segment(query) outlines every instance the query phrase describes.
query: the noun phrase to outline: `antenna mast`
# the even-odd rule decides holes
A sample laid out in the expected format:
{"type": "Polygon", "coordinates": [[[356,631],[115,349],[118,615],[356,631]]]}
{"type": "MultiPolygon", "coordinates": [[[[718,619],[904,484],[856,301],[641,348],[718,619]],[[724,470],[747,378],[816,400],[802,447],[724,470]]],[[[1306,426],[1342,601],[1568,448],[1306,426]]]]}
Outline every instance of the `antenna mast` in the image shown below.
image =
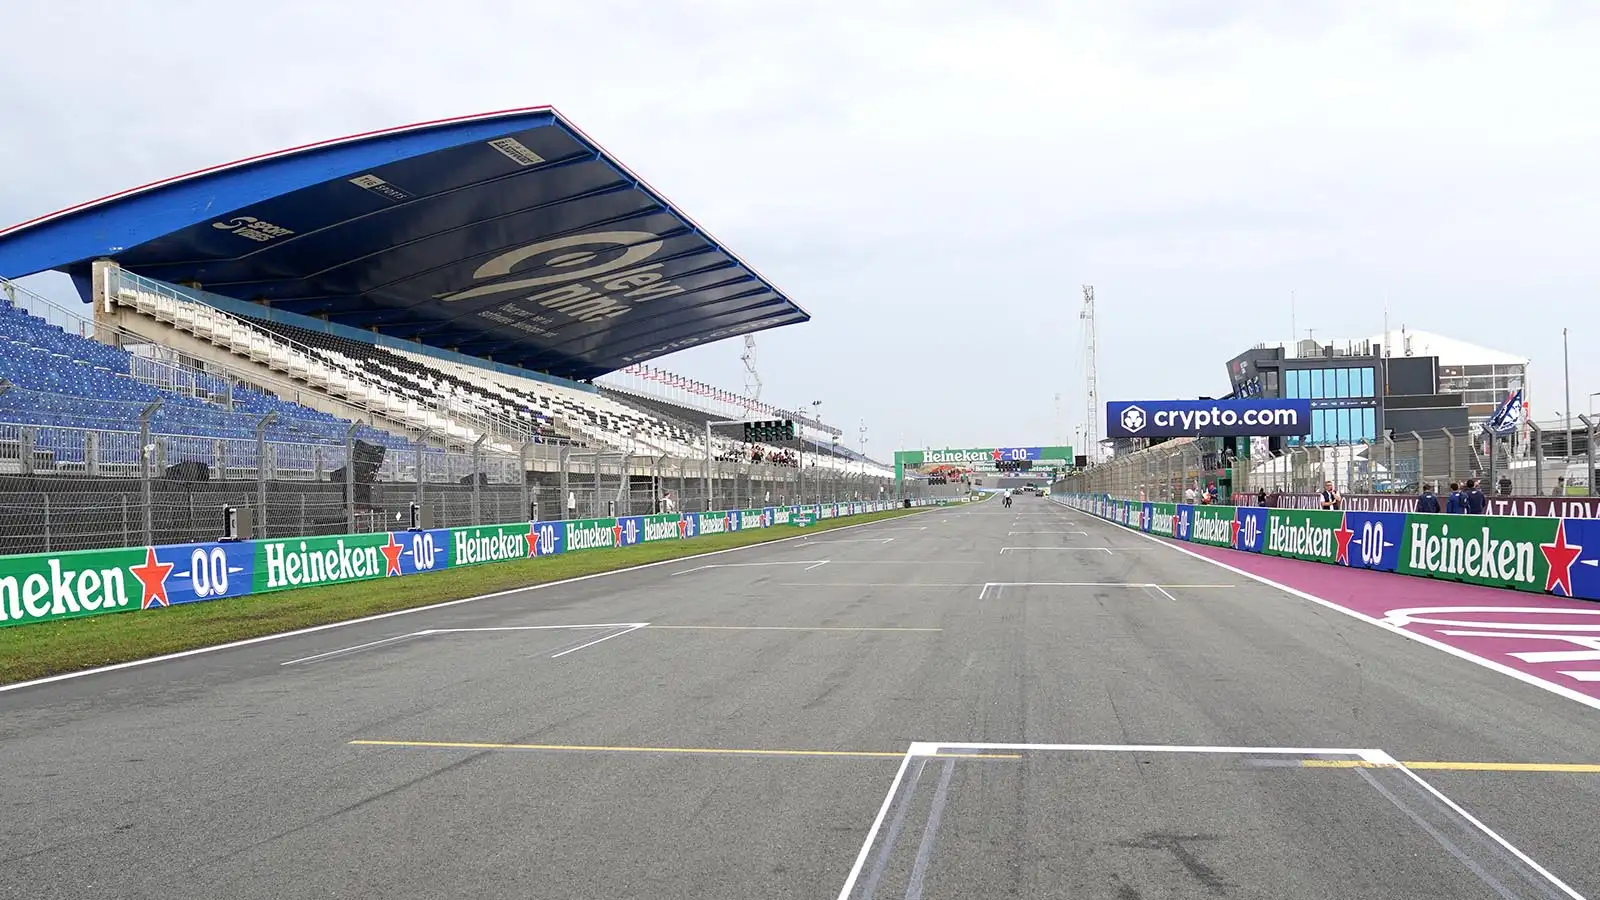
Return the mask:
{"type": "Polygon", "coordinates": [[[1083,326],[1085,349],[1087,400],[1084,452],[1092,462],[1097,461],[1097,449],[1099,441],[1098,419],[1099,409],[1097,378],[1095,308],[1094,286],[1083,285],[1083,304],[1080,316],[1083,326]]]}
{"type": "Polygon", "coordinates": [[[744,351],[740,357],[745,369],[744,383],[745,409],[747,414],[755,402],[759,401],[762,385],[756,366],[757,360],[757,349],[754,335],[747,334],[744,338],[744,351]]]}

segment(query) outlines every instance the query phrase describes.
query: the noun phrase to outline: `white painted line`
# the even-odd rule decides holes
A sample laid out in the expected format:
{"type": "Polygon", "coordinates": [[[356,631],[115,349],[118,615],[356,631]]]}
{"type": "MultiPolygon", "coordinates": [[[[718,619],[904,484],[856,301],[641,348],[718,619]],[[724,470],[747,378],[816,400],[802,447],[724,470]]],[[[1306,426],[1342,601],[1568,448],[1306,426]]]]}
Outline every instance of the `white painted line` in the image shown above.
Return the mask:
{"type": "Polygon", "coordinates": [[[1579,670],[1577,671],[1562,671],[1561,674],[1571,678],[1576,681],[1588,683],[1600,682],[1600,671],[1590,670],[1579,670]]]}
{"type": "Polygon", "coordinates": [[[1175,597],[1159,584],[1152,584],[1147,587],[1152,588],[1161,594],[1170,601],[1177,602],[1175,597]]]}
{"type": "Polygon", "coordinates": [[[801,583],[778,583],[774,586],[794,587],[832,588],[837,587],[877,587],[900,588],[955,587],[964,587],[981,586],[980,583],[916,583],[896,582],[892,583],[880,582],[805,582],[801,583]]]}
{"type": "Polygon", "coordinates": [[[1208,754],[1294,756],[1305,758],[1329,756],[1349,756],[1377,763],[1391,758],[1381,750],[1341,748],[1268,747],[1189,745],[1089,744],[1047,744],[968,742],[914,742],[908,752],[909,756],[931,756],[946,750],[1069,752],[1179,753],[1208,754]]]}
{"type": "Polygon", "coordinates": [[[1593,709],[1600,710],[1600,699],[1497,662],[1379,619],[1364,614],[1257,574],[1212,558],[1125,526],[1118,526],[1135,535],[1158,545],[1291,595],[1380,628],[1392,633],[1563,697],[1593,709]]]}
{"type": "Polygon", "coordinates": [[[632,632],[645,627],[649,623],[638,623],[623,629],[571,648],[553,654],[550,658],[555,659],[600,643],[632,632]]]}
{"type": "Polygon", "coordinates": [[[1112,549],[1105,547],[1002,547],[999,553],[1016,552],[1103,552],[1109,555],[1114,555],[1112,549]]]}
{"type": "Polygon", "coordinates": [[[1009,531],[1007,536],[1024,535],[1040,535],[1044,534],[1063,535],[1077,535],[1088,536],[1088,533],[1084,531],[1009,531]]]}
{"type": "Polygon", "coordinates": [[[817,540],[805,542],[807,546],[811,546],[825,544],[850,544],[861,543],[886,544],[895,540],[893,537],[882,539],[856,539],[834,540],[817,540]]]}
{"type": "Polygon", "coordinates": [[[898,792],[909,764],[913,756],[915,743],[912,750],[908,750],[899,767],[892,781],[888,791],[858,853],[857,857],[838,896],[838,900],[848,900],[856,882],[859,877],[882,825],[898,792]]]}
{"type": "Polygon", "coordinates": [[[1168,584],[1121,582],[989,582],[984,584],[979,599],[985,599],[989,587],[1003,588],[1008,586],[1051,587],[1111,587],[1153,589],[1159,590],[1169,598],[1176,602],[1176,598],[1166,592],[1165,588],[1232,588],[1236,585],[1226,584],[1168,584]]]}
{"type": "Polygon", "coordinates": [[[801,571],[810,571],[824,565],[828,564],[829,560],[821,560],[809,565],[801,571]]]}
{"type": "Polygon", "coordinates": [[[425,635],[433,632],[424,630],[395,636],[300,658],[282,662],[279,666],[285,666],[314,661],[330,657],[425,635]]]}
{"type": "Polygon", "coordinates": [[[795,565],[803,565],[811,563],[826,562],[826,560],[819,561],[815,560],[799,560],[795,561],[779,561],[748,563],[709,564],[699,566],[689,569],[671,573],[672,577],[709,569],[744,567],[757,567],[795,565]]]}
{"type": "Polygon", "coordinates": [[[343,648],[283,662],[279,666],[292,665],[320,660],[396,642],[404,639],[456,633],[558,630],[582,630],[624,628],[631,630],[648,623],[598,623],[592,624],[519,626],[498,626],[492,627],[428,629],[343,648]]]}
{"type": "Polygon", "coordinates": [[[942,632],[943,628],[933,627],[865,626],[753,626],[709,625],[652,625],[647,626],[652,630],[703,630],[726,631],[812,631],[835,632],[942,632]]]}
{"type": "MultiPolygon", "coordinates": [[[[803,534],[789,537],[641,564],[564,579],[351,619],[135,660],[34,679],[0,686],[0,693],[149,665],[263,643],[395,617],[431,611],[479,601],[562,586],[594,579],[624,574],[690,560],[772,546],[801,539],[803,534]]],[[[882,519],[836,527],[836,531],[866,527],[898,519],[882,519]]]]}
{"type": "Polygon", "coordinates": [[[1402,763],[1382,751],[1371,751],[1375,754],[1382,754],[1382,759],[1370,759],[1376,763],[1387,764],[1400,770],[1435,798],[1490,839],[1548,881],[1553,886],[1574,900],[1584,900],[1584,897],[1547,869],[1538,863],[1402,763]]]}

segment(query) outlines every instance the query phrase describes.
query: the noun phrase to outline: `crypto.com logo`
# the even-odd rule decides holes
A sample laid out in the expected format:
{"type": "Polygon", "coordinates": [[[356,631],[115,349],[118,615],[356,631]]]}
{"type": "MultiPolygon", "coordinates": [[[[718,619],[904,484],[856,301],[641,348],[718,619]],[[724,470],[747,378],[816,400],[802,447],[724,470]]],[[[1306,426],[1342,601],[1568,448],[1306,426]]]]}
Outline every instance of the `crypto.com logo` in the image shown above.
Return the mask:
{"type": "Polygon", "coordinates": [[[1147,420],[1145,411],[1140,406],[1129,406],[1124,409],[1120,417],[1121,424],[1125,430],[1135,433],[1142,430],[1146,425],[1147,420]]]}

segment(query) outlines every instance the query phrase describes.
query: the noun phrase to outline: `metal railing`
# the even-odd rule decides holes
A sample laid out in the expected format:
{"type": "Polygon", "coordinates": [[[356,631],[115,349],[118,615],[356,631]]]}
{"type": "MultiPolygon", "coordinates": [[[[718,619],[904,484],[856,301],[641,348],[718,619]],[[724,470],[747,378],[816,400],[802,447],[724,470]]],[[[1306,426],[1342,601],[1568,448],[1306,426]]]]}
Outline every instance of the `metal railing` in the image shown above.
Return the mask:
{"type": "Polygon", "coordinates": [[[1343,492],[1416,494],[1425,483],[1443,491],[1451,484],[1477,480],[1486,492],[1516,496],[1595,495],[1595,436],[1600,423],[1578,415],[1582,427],[1574,431],[1570,452],[1561,436],[1553,440],[1532,426],[1528,440],[1490,439],[1481,430],[1453,429],[1390,434],[1377,441],[1287,448],[1282,453],[1232,456],[1222,451],[1218,439],[1178,439],[1117,457],[1063,480],[1063,489],[1166,502],[1176,501],[1230,474],[1235,494],[1263,490],[1269,493],[1314,492],[1330,481],[1343,492]]]}

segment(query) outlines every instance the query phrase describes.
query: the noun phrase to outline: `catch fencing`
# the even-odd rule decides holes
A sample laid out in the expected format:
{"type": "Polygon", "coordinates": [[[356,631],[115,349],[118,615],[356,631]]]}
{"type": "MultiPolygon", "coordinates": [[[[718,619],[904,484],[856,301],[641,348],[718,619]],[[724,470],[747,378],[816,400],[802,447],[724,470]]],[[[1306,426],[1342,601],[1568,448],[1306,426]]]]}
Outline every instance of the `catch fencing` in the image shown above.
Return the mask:
{"type": "Polygon", "coordinates": [[[1217,438],[1178,439],[1116,457],[1062,480],[1058,490],[1176,502],[1230,474],[1235,495],[1264,491],[1270,494],[1315,492],[1330,480],[1341,492],[1369,494],[1417,494],[1424,483],[1444,492],[1452,482],[1479,481],[1485,491],[1510,496],[1596,495],[1595,424],[1586,416],[1575,417],[1580,421],[1569,434],[1552,434],[1530,425],[1526,439],[1490,441],[1484,434],[1463,429],[1395,433],[1375,441],[1291,448],[1269,455],[1261,441],[1246,455],[1229,454],[1217,438]]]}
{"type": "Polygon", "coordinates": [[[391,440],[386,447],[360,441],[351,425],[342,440],[270,441],[262,427],[251,438],[163,434],[152,430],[150,411],[131,409],[123,420],[47,426],[0,421],[0,555],[210,541],[224,535],[224,508],[234,507],[258,538],[382,532],[408,527],[413,503],[439,528],[546,519],[619,516],[809,503],[896,499],[888,478],[807,465],[805,469],[756,463],[634,455],[560,443],[527,442],[517,454],[498,453],[483,444],[465,452],[420,441],[391,440]]]}

